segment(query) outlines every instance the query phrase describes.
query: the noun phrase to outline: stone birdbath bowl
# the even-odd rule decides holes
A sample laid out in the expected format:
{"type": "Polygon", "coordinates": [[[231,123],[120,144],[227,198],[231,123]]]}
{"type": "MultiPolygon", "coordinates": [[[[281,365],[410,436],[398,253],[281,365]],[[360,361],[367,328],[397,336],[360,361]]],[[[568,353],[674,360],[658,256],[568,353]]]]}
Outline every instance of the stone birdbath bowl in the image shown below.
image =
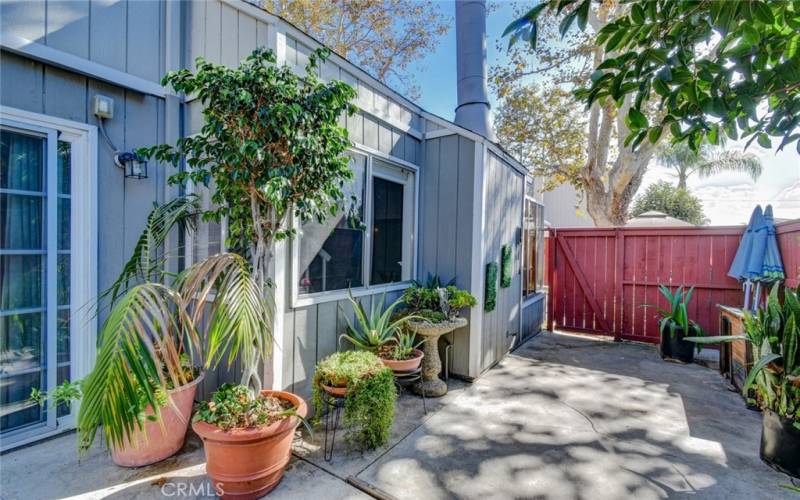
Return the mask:
{"type": "Polygon", "coordinates": [[[426,397],[439,397],[447,394],[447,384],[439,378],[442,366],[438,350],[438,341],[441,336],[468,325],[466,318],[458,317],[452,320],[434,323],[426,320],[412,320],[407,323],[408,328],[425,339],[423,349],[424,355],[421,368],[422,379],[413,386],[414,393],[422,394],[426,397]]]}

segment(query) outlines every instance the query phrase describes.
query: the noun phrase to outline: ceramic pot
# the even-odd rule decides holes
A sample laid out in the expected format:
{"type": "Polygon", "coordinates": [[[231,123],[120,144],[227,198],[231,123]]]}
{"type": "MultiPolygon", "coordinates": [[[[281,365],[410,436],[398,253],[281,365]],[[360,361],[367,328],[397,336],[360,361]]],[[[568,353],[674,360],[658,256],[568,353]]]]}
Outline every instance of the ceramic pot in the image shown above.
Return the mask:
{"type": "MultiPolygon", "coordinates": [[[[188,384],[168,391],[170,401],[164,407],[160,408],[161,422],[147,420],[144,425],[144,431],[138,430],[134,433],[135,446],[128,445],[121,449],[112,448],[112,459],[115,464],[125,467],[138,467],[155,463],[170,457],[182,448],[190,420],[194,399],[198,385],[204,378],[203,373],[188,384]]],[[[152,407],[148,407],[145,415],[154,415],[152,407]]]]}
{"type": "Polygon", "coordinates": [[[692,363],[696,347],[696,344],[683,340],[686,335],[681,326],[676,326],[674,331],[671,335],[669,327],[665,327],[664,331],[661,332],[660,347],[661,357],[664,358],[674,359],[686,363],[692,363]]]}
{"type": "Polygon", "coordinates": [[[395,372],[409,372],[417,370],[424,356],[424,352],[418,349],[414,349],[414,354],[410,359],[401,360],[387,359],[381,358],[382,363],[386,366],[390,368],[395,372]]]}
{"type": "Polygon", "coordinates": [[[762,433],[760,449],[760,456],[763,461],[779,471],[800,479],[800,431],[792,425],[791,421],[770,410],[763,410],[762,433]]]}
{"type": "Polygon", "coordinates": [[[347,386],[341,387],[334,387],[323,384],[322,383],[322,387],[324,391],[332,396],[337,397],[344,397],[347,392],[347,386]]]}
{"type": "MultiPolygon", "coordinates": [[[[204,422],[197,421],[192,423],[192,428],[203,440],[206,459],[206,470],[218,495],[225,499],[256,499],[266,494],[278,485],[291,458],[291,448],[296,427],[300,424],[300,419],[294,415],[265,426],[248,429],[236,429],[228,431],[204,422]]],[[[264,390],[261,396],[273,396],[290,402],[297,410],[297,415],[304,418],[307,414],[307,405],[303,399],[289,392],[264,390]]]]}

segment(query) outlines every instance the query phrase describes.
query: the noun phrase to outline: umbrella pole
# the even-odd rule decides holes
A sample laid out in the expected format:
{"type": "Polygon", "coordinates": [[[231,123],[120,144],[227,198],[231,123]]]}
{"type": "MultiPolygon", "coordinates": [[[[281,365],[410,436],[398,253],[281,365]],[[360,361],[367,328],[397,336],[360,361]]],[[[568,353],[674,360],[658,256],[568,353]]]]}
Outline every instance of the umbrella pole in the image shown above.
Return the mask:
{"type": "Polygon", "coordinates": [[[759,281],[757,282],[756,283],[756,289],[755,293],[753,297],[753,305],[752,310],[755,312],[758,308],[760,306],[761,298],[761,282],[759,281]]]}
{"type": "Polygon", "coordinates": [[[746,280],[744,284],[744,291],[745,293],[743,309],[745,310],[749,310],[750,308],[750,303],[751,295],[750,297],[751,287],[752,283],[748,280],[746,280]]]}

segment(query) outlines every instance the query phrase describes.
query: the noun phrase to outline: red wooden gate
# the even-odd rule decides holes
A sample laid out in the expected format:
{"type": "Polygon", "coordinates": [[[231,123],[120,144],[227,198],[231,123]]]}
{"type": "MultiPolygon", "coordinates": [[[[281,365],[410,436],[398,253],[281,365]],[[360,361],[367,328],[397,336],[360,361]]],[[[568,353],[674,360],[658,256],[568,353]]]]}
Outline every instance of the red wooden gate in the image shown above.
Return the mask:
{"type": "MultiPolygon", "coordinates": [[[[553,328],[614,336],[618,339],[657,342],[659,337],[656,310],[642,305],[649,304],[666,305],[657,288],[662,283],[674,288],[681,285],[696,287],[689,308],[689,315],[709,334],[718,334],[718,304],[741,305],[742,295],[740,284],[726,275],[735,254],[743,231],[742,227],[706,227],[695,228],[551,229],[549,241],[549,286],[548,330],[553,328]]],[[[800,280],[800,220],[777,226],[778,237],[787,274],[787,285],[796,286],[800,280]]]]}

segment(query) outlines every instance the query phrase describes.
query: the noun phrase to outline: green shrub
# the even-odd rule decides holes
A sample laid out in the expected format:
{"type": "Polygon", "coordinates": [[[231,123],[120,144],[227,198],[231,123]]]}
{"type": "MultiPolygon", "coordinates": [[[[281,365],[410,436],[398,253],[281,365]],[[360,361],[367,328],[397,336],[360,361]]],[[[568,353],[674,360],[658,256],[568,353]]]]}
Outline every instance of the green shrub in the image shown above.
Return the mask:
{"type": "Polygon", "coordinates": [[[445,286],[441,286],[441,281],[437,275],[430,275],[425,285],[415,281],[410,287],[405,290],[402,299],[408,309],[402,314],[414,314],[434,323],[449,320],[453,320],[458,317],[462,309],[475,306],[478,301],[466,290],[460,289],[451,283],[445,286]],[[442,298],[444,294],[444,305],[442,298]]]}
{"type": "Polygon", "coordinates": [[[511,287],[512,277],[512,267],[513,263],[512,256],[512,250],[510,245],[503,245],[501,251],[501,287],[506,288],[511,287]]]}
{"type": "Polygon", "coordinates": [[[267,397],[261,396],[251,397],[250,391],[247,386],[226,383],[220,386],[218,390],[213,393],[211,401],[202,401],[192,420],[205,422],[216,426],[224,430],[253,428],[268,425],[292,414],[294,410],[289,402],[276,397],[267,397]]]}
{"type": "Polygon", "coordinates": [[[490,312],[494,310],[496,306],[497,282],[497,277],[498,267],[496,262],[491,262],[486,265],[485,299],[484,308],[485,312],[490,312]]]}
{"type": "Polygon", "coordinates": [[[347,439],[350,444],[361,450],[375,448],[388,442],[394,417],[394,406],[397,394],[392,370],[385,366],[375,354],[367,351],[344,351],[335,353],[321,360],[317,365],[313,380],[313,402],[316,412],[314,420],[318,423],[325,409],[322,385],[347,387],[344,410],[343,423],[347,429],[347,439]]]}

